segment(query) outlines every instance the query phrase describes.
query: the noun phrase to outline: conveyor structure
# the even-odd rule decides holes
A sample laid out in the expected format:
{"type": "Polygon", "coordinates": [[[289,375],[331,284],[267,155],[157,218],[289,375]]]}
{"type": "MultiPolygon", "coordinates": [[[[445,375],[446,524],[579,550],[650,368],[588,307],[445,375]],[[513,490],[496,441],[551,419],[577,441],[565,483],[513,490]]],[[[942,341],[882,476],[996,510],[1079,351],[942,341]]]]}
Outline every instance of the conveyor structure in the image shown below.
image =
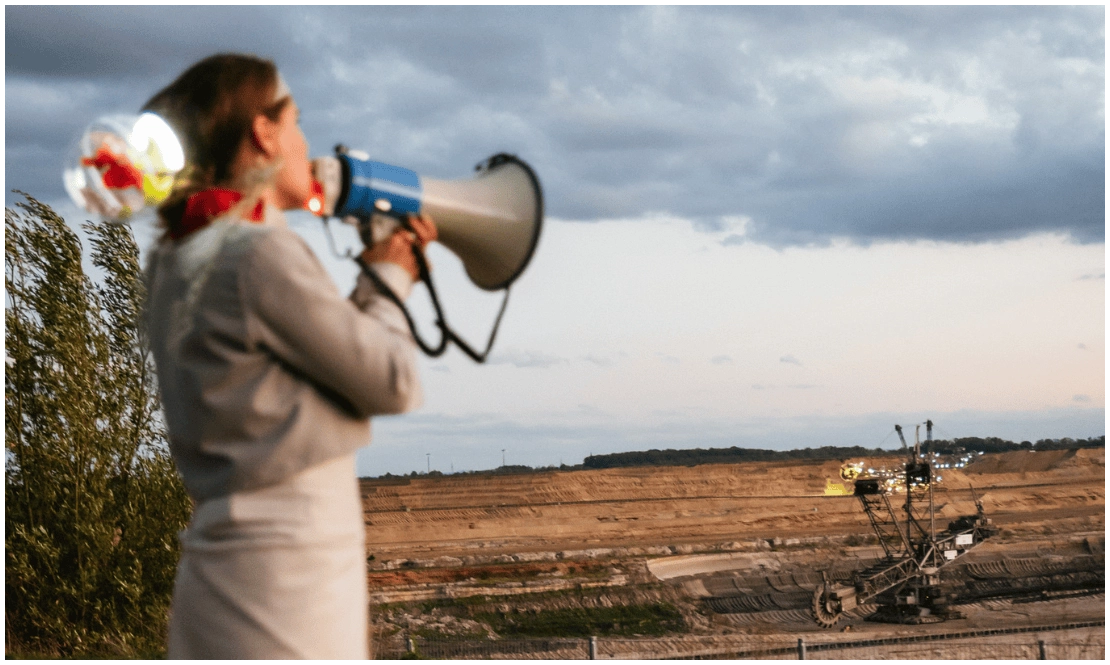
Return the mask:
{"type": "MultiPolygon", "coordinates": [[[[814,591],[811,614],[821,627],[834,627],[843,613],[865,603],[876,603],[880,608],[870,619],[902,623],[918,623],[942,621],[948,614],[948,600],[941,590],[939,574],[942,568],[997,532],[972,487],[976,513],[952,520],[943,531],[937,532],[933,490],[935,481],[930,463],[922,458],[918,439],[912,449],[907,446],[900,426],[895,425],[908,459],[904,466],[904,501],[896,508],[899,499],[891,485],[877,478],[860,477],[855,480],[853,493],[863,508],[885,554],[875,565],[854,574],[851,583],[829,581],[827,575],[814,591]]],[[[932,422],[927,420],[927,441],[931,440],[932,422]]]]}

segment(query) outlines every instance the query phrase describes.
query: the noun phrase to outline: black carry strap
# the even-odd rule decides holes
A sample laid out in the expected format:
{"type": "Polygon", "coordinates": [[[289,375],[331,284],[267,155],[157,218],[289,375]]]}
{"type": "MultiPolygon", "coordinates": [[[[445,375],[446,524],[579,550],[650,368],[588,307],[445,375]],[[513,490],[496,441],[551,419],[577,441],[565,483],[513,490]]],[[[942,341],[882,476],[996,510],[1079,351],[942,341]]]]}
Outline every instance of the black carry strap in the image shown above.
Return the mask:
{"type": "MultiPolygon", "coordinates": [[[[414,243],[412,248],[419,272],[419,280],[426,284],[436,315],[435,325],[440,329],[441,338],[438,344],[434,347],[426,343],[420,334],[410,313],[401,300],[368,263],[360,255],[355,257],[355,261],[370,279],[381,294],[400,308],[405,317],[416,343],[425,354],[431,357],[439,357],[445,352],[449,342],[453,342],[468,356],[477,363],[484,363],[492,349],[509,297],[509,288],[505,287],[505,295],[493,326],[484,352],[478,353],[454,332],[447,323],[423,252],[419,245],[414,243]]],[[[402,224],[408,229],[407,220],[402,220],[402,224]]]]}

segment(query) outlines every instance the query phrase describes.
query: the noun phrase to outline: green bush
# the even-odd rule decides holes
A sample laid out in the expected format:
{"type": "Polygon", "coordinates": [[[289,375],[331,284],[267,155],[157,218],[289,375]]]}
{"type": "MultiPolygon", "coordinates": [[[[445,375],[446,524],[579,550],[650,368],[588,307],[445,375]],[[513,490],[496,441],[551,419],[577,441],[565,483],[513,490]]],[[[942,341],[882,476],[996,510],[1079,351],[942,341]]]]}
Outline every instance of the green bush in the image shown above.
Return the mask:
{"type": "Polygon", "coordinates": [[[502,637],[578,637],[601,636],[658,636],[684,631],[684,624],[681,612],[668,602],[644,605],[544,610],[532,612],[491,612],[475,613],[474,618],[487,624],[502,637]]]}
{"type": "Polygon", "coordinates": [[[136,245],[127,226],[87,223],[84,227],[92,243],[91,261],[103,276],[96,284],[83,271],[81,240],[51,208],[26,195],[26,202],[5,210],[6,359],[5,386],[6,487],[5,588],[6,647],[8,656],[150,656],[164,653],[165,632],[178,550],[176,533],[187,524],[191,505],[170,460],[149,351],[140,324],[143,289],[136,245]]]}

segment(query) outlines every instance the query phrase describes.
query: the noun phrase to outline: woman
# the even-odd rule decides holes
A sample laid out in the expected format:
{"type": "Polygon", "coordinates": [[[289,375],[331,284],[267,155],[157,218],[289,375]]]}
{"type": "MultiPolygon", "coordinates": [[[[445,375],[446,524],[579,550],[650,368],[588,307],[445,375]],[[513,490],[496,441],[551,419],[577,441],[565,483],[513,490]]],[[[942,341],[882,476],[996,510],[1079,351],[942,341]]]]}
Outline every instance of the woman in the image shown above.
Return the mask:
{"type": "MultiPolygon", "coordinates": [[[[410,411],[421,399],[412,340],[399,308],[376,294],[368,278],[361,276],[349,300],[342,297],[306,244],[285,226],[282,210],[300,209],[313,193],[311,166],[295,103],[272,62],[244,55],[217,55],[197,63],[149,101],[144,109],[160,114],[182,138],[187,164],[160,213],[167,228],[149,264],[147,317],[173,456],[195,505],[191,524],[181,535],[182,555],[175,583],[169,638],[169,658],[364,658],[368,657],[364,528],[354,463],[355,450],[370,442],[369,416],[410,411]]],[[[417,273],[411,249],[436,239],[431,220],[414,218],[414,234],[402,231],[362,255],[400,297],[407,297],[417,273]]]]}

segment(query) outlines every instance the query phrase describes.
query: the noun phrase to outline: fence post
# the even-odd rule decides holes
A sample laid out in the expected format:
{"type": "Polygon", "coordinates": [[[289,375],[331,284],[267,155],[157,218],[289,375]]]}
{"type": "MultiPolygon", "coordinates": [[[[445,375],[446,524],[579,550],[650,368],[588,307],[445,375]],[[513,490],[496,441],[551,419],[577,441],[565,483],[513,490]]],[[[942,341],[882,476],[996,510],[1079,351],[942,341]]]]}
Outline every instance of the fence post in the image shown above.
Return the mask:
{"type": "Polygon", "coordinates": [[[1038,659],[1043,660],[1047,660],[1046,649],[1046,645],[1044,640],[1038,640],[1038,659]]]}
{"type": "Polygon", "coordinates": [[[597,637],[592,635],[589,639],[589,659],[593,660],[597,659],[597,637]]]}
{"type": "Polygon", "coordinates": [[[804,639],[798,637],[797,646],[798,660],[806,660],[806,648],[805,644],[804,639]]]}

